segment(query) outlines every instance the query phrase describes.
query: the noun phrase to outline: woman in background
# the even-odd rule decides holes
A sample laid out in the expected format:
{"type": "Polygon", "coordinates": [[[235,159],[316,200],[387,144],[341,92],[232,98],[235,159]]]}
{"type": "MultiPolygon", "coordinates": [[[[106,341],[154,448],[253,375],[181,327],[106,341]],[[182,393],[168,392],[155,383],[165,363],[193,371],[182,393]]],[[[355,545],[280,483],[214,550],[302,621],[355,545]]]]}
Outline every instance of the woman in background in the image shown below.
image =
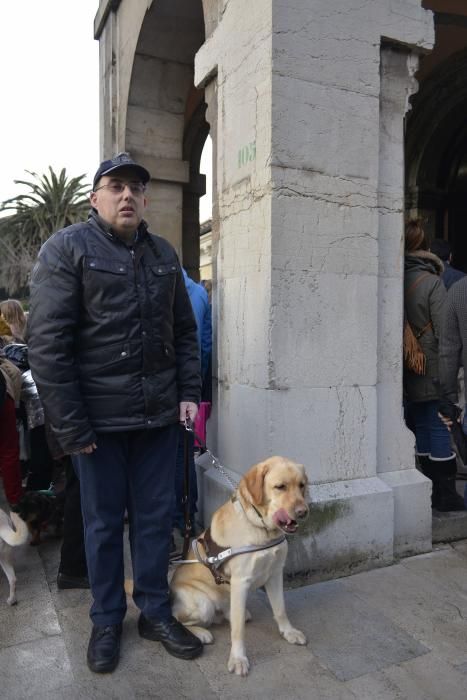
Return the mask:
{"type": "Polygon", "coordinates": [[[20,302],[14,299],[9,299],[0,303],[0,313],[10,327],[13,338],[13,342],[18,343],[25,343],[26,325],[26,317],[20,302]]]}
{"type": "Polygon", "coordinates": [[[407,224],[405,238],[405,260],[404,303],[405,315],[414,343],[419,345],[423,355],[417,354],[421,364],[413,370],[404,365],[404,389],[407,406],[408,423],[415,432],[417,460],[421,471],[433,482],[432,507],[441,511],[464,510],[464,500],[456,491],[456,458],[452,449],[449,431],[438,416],[439,400],[438,357],[440,324],[446,293],[441,277],[443,265],[440,259],[429,251],[421,220],[416,218],[407,224]]]}

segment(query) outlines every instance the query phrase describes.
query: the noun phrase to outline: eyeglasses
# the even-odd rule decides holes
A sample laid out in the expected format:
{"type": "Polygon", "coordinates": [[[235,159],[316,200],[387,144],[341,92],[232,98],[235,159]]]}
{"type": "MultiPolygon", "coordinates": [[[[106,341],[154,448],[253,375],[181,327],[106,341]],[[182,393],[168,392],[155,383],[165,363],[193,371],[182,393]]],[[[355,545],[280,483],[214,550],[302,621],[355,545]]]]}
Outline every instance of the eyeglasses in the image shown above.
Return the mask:
{"type": "Polygon", "coordinates": [[[110,190],[113,194],[117,195],[123,193],[126,187],[130,188],[131,193],[135,195],[142,195],[146,189],[146,185],[141,182],[113,182],[115,183],[106,184],[99,187],[94,190],[95,192],[101,189],[106,188],[110,190]]]}

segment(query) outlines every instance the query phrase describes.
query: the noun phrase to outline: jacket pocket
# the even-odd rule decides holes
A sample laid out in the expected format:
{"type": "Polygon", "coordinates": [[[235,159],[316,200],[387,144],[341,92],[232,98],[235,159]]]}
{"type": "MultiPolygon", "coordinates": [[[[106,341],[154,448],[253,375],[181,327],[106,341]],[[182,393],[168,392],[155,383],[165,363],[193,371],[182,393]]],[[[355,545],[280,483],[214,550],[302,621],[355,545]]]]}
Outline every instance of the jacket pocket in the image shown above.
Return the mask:
{"type": "MultiPolygon", "coordinates": [[[[114,365],[121,365],[121,368],[124,372],[132,356],[132,351],[130,343],[116,343],[111,345],[107,345],[100,347],[82,351],[79,356],[79,363],[81,368],[87,375],[90,370],[96,374],[100,374],[101,369],[114,365]]],[[[118,374],[119,371],[116,366],[115,370],[118,374]]]]}
{"type": "Polygon", "coordinates": [[[89,309],[92,314],[99,317],[103,316],[109,318],[108,314],[120,317],[126,314],[130,295],[129,286],[130,279],[128,265],[118,260],[87,256],[84,261],[83,286],[83,299],[85,308],[89,309]]]}
{"type": "Polygon", "coordinates": [[[91,257],[87,256],[84,263],[85,269],[91,272],[102,272],[117,275],[127,275],[127,265],[119,261],[106,259],[97,257],[91,257]]]}
{"type": "Polygon", "coordinates": [[[149,266],[149,267],[153,274],[157,277],[173,274],[177,273],[177,265],[173,263],[166,263],[164,264],[160,264],[156,266],[149,266]]]}

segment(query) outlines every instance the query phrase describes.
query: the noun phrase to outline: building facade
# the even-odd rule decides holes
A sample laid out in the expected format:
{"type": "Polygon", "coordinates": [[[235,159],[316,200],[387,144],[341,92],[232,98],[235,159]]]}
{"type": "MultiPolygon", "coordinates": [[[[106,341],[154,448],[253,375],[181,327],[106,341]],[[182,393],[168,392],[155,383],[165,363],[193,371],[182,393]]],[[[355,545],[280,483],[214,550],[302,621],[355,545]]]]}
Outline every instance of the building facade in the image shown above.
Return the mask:
{"type": "MultiPolygon", "coordinates": [[[[95,23],[95,34],[100,43],[101,99],[101,156],[126,149],[150,170],[148,223],[176,246],[189,273],[199,273],[199,199],[206,187],[199,169],[200,155],[208,132],[213,138],[213,214],[212,223],[214,342],[214,405],[207,438],[214,454],[237,478],[252,464],[272,454],[282,454],[305,464],[311,485],[312,515],[302,537],[291,541],[288,573],[324,578],[390,562],[397,556],[431,549],[430,483],[414,467],[414,438],[404,424],[402,412],[403,230],[405,208],[429,215],[431,235],[444,235],[455,218],[452,193],[461,187],[465,162],[461,157],[439,186],[441,166],[466,134],[460,111],[455,125],[448,120],[466,97],[448,95],[440,105],[433,95],[445,75],[460,92],[466,87],[456,71],[458,52],[465,53],[467,13],[459,0],[255,0],[101,0],[95,23]],[[439,144],[439,135],[449,122],[451,138],[439,144]],[[438,157],[438,174],[431,172],[438,157]]],[[[209,460],[201,468],[201,505],[206,519],[229,492],[209,460]]]]}

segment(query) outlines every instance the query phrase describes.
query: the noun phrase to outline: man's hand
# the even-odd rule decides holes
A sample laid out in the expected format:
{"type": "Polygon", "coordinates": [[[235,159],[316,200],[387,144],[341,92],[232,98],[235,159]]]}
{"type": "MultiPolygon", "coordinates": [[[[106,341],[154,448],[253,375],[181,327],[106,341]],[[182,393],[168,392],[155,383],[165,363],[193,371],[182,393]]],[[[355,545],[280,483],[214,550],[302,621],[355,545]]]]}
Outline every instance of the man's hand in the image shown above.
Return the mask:
{"type": "Polygon", "coordinates": [[[180,402],[179,406],[180,412],[180,423],[185,423],[185,421],[188,417],[194,423],[196,416],[198,412],[198,407],[196,403],[192,402],[180,402]]]}
{"type": "Polygon", "coordinates": [[[93,443],[83,448],[77,450],[72,453],[74,454],[91,454],[95,449],[96,451],[97,447],[96,443],[93,443]]]}

